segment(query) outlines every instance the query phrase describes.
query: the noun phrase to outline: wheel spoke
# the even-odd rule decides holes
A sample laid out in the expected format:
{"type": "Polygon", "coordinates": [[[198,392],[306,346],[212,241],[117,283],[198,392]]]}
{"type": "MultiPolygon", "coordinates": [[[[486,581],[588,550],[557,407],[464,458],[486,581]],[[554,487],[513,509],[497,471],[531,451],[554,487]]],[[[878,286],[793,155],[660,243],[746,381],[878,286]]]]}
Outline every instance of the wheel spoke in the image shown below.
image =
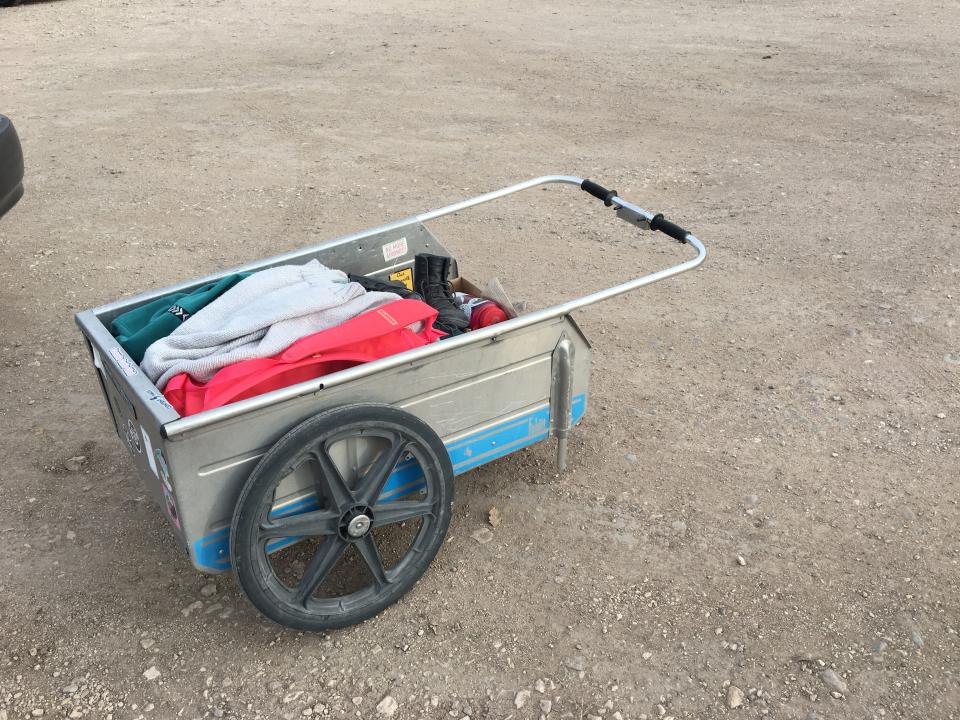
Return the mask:
{"type": "Polygon", "coordinates": [[[348,544],[338,537],[331,537],[318,548],[306,568],[303,576],[293,595],[293,602],[303,608],[308,600],[323,582],[344,553],[348,544]]]}
{"type": "Polygon", "coordinates": [[[433,503],[424,501],[394,501],[373,506],[373,527],[378,527],[390,524],[398,523],[424,516],[433,514],[433,503]]]}
{"type": "Polygon", "coordinates": [[[342,509],[347,506],[354,504],[354,496],[332,458],[327,447],[322,443],[314,450],[313,454],[320,466],[322,476],[316,478],[318,490],[330,503],[331,509],[342,509]]]}
{"type": "Polygon", "coordinates": [[[396,433],[392,438],[390,447],[382,452],[373,465],[363,477],[357,485],[358,489],[357,496],[360,501],[372,506],[379,497],[388,479],[393,472],[396,465],[410,444],[408,440],[396,433]]]}
{"type": "Polygon", "coordinates": [[[339,517],[339,513],[323,510],[318,510],[270,520],[261,524],[259,532],[260,539],[268,539],[305,536],[310,537],[337,534],[339,517]]]}
{"type": "Polygon", "coordinates": [[[372,534],[369,533],[356,542],[356,546],[367,565],[373,577],[375,585],[379,588],[383,587],[390,582],[386,576],[385,570],[376,544],[372,534]]]}

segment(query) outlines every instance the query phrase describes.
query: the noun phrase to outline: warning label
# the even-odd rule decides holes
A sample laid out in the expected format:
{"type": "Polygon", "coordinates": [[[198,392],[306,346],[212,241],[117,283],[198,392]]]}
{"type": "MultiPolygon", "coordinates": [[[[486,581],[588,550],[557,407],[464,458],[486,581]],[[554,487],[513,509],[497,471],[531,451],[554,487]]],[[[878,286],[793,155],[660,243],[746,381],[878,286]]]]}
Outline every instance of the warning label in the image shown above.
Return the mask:
{"type": "Polygon", "coordinates": [[[413,273],[411,268],[408,268],[392,273],[388,277],[390,281],[397,282],[404,284],[409,290],[413,290],[413,273]]]}
{"type": "Polygon", "coordinates": [[[407,254],[408,248],[406,237],[402,237],[382,246],[382,252],[384,260],[389,261],[403,256],[407,254]]]}

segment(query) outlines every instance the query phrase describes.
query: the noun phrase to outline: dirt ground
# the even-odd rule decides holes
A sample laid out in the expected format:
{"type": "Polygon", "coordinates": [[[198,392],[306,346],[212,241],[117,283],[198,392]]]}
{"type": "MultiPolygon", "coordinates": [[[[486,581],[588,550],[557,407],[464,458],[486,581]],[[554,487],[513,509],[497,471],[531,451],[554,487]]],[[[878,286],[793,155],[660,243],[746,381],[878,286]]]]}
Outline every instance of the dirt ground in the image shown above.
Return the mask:
{"type": "MultiPolygon", "coordinates": [[[[960,439],[960,111],[960,12],[955,3],[779,1],[484,3],[400,0],[370,3],[227,0],[60,0],[0,9],[0,110],[14,118],[27,156],[26,197],[0,224],[0,361],[0,717],[173,718],[504,718],[960,718],[960,524],[958,458],[960,439]],[[285,631],[256,615],[228,574],[211,579],[194,571],[131,467],[110,421],[72,316],[79,309],[395,219],[532,176],[557,172],[591,177],[695,230],[712,254],[702,269],[576,315],[594,345],[591,398],[571,446],[571,470],[557,478],[551,440],[460,477],[450,538],[420,584],[398,604],[363,625],[322,636],[285,631]],[[488,544],[473,539],[494,506],[503,517],[488,544]]],[[[633,231],[581,192],[558,187],[442,222],[435,229],[474,277],[499,276],[512,294],[544,307],[687,256],[665,236],[633,231]]]]}

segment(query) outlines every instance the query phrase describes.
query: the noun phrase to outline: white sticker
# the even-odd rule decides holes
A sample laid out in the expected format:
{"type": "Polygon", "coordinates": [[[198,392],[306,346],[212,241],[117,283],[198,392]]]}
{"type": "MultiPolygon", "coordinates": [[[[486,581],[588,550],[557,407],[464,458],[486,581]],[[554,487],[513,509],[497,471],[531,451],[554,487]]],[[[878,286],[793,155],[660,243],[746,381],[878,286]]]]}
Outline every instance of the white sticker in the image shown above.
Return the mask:
{"type": "Polygon", "coordinates": [[[405,237],[402,237],[398,239],[382,246],[382,252],[385,261],[389,261],[406,255],[408,251],[407,241],[405,237]]]}
{"type": "Polygon", "coordinates": [[[127,377],[138,374],[138,368],[123,352],[119,347],[114,347],[110,349],[110,354],[116,363],[127,377]]]}
{"type": "Polygon", "coordinates": [[[140,427],[144,442],[144,446],[150,467],[155,476],[159,477],[159,473],[157,468],[151,441],[145,428],[141,424],[140,427]]]}

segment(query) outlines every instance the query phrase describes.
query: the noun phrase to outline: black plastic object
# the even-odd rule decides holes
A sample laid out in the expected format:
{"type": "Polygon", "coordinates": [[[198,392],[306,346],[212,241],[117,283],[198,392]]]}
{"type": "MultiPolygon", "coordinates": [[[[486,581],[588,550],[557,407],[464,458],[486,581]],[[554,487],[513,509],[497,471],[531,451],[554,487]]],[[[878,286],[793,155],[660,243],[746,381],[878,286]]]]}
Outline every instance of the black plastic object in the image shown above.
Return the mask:
{"type": "Polygon", "coordinates": [[[685,229],[665,219],[663,214],[656,214],[650,221],[649,225],[651,230],[660,231],[682,243],[686,243],[686,237],[688,233],[685,229]]]}
{"type": "Polygon", "coordinates": [[[23,187],[24,165],[22,151],[18,136],[11,121],[6,117],[0,114],[0,218],[13,207],[23,195],[23,187]]]}
{"type": "Polygon", "coordinates": [[[609,190],[602,186],[588,179],[584,179],[580,185],[581,189],[593,196],[603,201],[606,206],[611,206],[614,198],[618,193],[614,190],[609,190]]]}
{"type": "Polygon", "coordinates": [[[399,599],[416,583],[441,547],[451,519],[454,487],[452,462],[442,441],[427,424],[407,412],[381,404],[353,404],[325,411],[301,423],[277,441],[256,466],[242,490],[233,517],[230,540],[231,559],[240,587],[256,608],[267,617],[287,627],[313,631],[349,626],[371,617],[399,599]],[[310,478],[313,484],[299,491],[288,479],[294,472],[301,483],[310,478]],[[293,512],[272,508],[282,498],[293,512]]]}

